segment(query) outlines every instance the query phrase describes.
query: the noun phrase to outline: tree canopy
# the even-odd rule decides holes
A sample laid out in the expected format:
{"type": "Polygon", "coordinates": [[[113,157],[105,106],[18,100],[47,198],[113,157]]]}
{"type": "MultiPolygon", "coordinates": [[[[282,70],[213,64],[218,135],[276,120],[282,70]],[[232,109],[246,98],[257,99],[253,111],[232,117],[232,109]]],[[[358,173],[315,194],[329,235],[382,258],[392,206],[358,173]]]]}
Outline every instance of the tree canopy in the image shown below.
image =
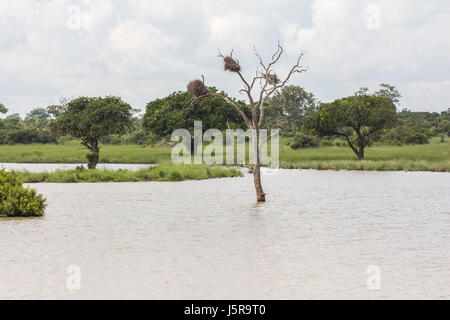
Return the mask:
{"type": "Polygon", "coordinates": [[[47,125],[51,116],[47,111],[47,108],[40,107],[32,109],[27,115],[26,115],[24,120],[27,125],[35,127],[40,129],[44,129],[47,125]]]}
{"type": "Polygon", "coordinates": [[[342,136],[347,140],[348,144],[360,160],[364,158],[364,148],[368,145],[370,136],[377,131],[386,128],[392,127],[397,122],[396,111],[396,107],[392,101],[385,96],[376,94],[370,95],[365,90],[358,92],[353,96],[336,100],[330,103],[322,104],[317,112],[308,119],[308,127],[317,133],[321,136],[334,135],[342,136]]]}
{"type": "Polygon", "coordinates": [[[291,85],[284,87],[278,91],[267,101],[266,118],[266,125],[269,127],[279,127],[283,133],[290,132],[294,133],[300,130],[306,119],[306,117],[314,112],[318,110],[318,102],[312,93],[307,92],[302,87],[291,85]]]}
{"type": "Polygon", "coordinates": [[[126,132],[126,130],[132,126],[132,108],[119,97],[108,96],[104,98],[98,97],[80,97],[69,102],[62,109],[61,113],[58,118],[52,121],[51,126],[53,132],[59,136],[69,135],[75,137],[80,138],[82,145],[86,147],[90,152],[88,155],[88,164],[91,169],[95,168],[99,159],[99,139],[107,135],[114,134],[121,134],[126,132]]]}
{"type": "MultiPolygon", "coordinates": [[[[227,104],[223,99],[213,96],[198,100],[192,101],[192,96],[186,92],[175,92],[166,97],[149,102],[146,107],[146,112],[143,118],[143,125],[147,130],[160,137],[168,136],[175,130],[179,128],[184,128],[192,131],[194,125],[194,121],[202,121],[203,129],[215,128],[221,130],[229,128],[235,129],[240,128],[245,128],[245,123],[238,113],[227,104]]],[[[236,101],[244,110],[248,109],[244,102],[236,101]]],[[[210,91],[218,91],[211,86],[210,91]]]]}

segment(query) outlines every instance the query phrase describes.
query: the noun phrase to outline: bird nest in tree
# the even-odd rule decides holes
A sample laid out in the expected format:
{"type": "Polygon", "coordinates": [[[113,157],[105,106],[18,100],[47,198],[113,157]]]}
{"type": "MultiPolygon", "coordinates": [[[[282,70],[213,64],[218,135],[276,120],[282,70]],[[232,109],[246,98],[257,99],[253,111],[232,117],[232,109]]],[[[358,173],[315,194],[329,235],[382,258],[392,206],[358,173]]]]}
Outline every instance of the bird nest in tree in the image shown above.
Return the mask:
{"type": "Polygon", "coordinates": [[[208,88],[204,85],[203,81],[196,79],[198,80],[194,80],[188,83],[187,87],[187,91],[194,97],[197,98],[201,96],[207,95],[210,93],[209,92],[208,88]]]}
{"type": "Polygon", "coordinates": [[[230,56],[227,56],[223,58],[224,66],[224,70],[227,70],[233,72],[240,72],[241,70],[239,63],[230,56]]]}
{"type": "Polygon", "coordinates": [[[270,85],[274,85],[280,82],[280,80],[276,74],[274,73],[270,73],[266,75],[266,79],[267,83],[272,84],[270,85]]]}

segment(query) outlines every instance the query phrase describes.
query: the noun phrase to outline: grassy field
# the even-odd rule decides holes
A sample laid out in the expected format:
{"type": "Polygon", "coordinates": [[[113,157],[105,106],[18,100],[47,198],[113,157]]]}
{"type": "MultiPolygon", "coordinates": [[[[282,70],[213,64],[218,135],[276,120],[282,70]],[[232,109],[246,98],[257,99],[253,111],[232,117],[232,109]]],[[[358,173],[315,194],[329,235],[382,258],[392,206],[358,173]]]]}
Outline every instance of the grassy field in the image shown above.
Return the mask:
{"type": "Polygon", "coordinates": [[[39,173],[23,171],[18,171],[14,172],[23,183],[40,183],[44,182],[61,183],[92,182],[126,182],[149,181],[171,181],[198,180],[214,178],[235,177],[242,176],[241,171],[234,168],[227,168],[215,166],[212,167],[204,165],[183,165],[177,166],[170,164],[163,164],[158,166],[142,169],[137,171],[121,170],[88,170],[82,167],[72,170],[58,170],[54,172],[43,172],[39,173]]]}
{"type": "MultiPolygon", "coordinates": [[[[439,138],[432,138],[429,144],[421,145],[390,146],[386,145],[376,145],[365,149],[365,160],[380,161],[395,160],[416,161],[420,160],[437,161],[450,160],[450,142],[448,141],[441,143],[439,138]]],[[[280,161],[289,162],[319,160],[357,160],[356,156],[349,147],[325,147],[296,150],[292,150],[289,146],[280,144],[280,161]]]]}
{"type": "Polygon", "coordinates": [[[313,169],[322,170],[362,170],[395,171],[403,170],[410,171],[427,171],[450,172],[450,145],[449,141],[441,143],[439,138],[432,138],[430,144],[422,145],[414,145],[396,146],[378,145],[367,148],[364,161],[358,161],[356,155],[347,147],[324,147],[312,149],[293,150],[286,145],[280,145],[280,167],[285,168],[313,169]]]}
{"type": "MultiPolygon", "coordinates": [[[[307,149],[293,150],[287,145],[285,139],[280,141],[280,165],[284,168],[302,168],[344,170],[377,170],[450,171],[450,141],[441,143],[439,138],[433,138],[429,144],[421,145],[392,146],[378,145],[367,148],[365,161],[359,161],[349,147],[324,147],[307,149]]],[[[86,162],[86,151],[75,140],[61,145],[50,144],[46,145],[0,145],[0,162],[43,163],[73,163],[86,162]]],[[[165,163],[170,161],[171,148],[166,146],[148,146],[144,147],[135,145],[105,145],[101,147],[100,162],[105,163],[165,163]]]]}
{"type": "MultiPolygon", "coordinates": [[[[62,144],[34,144],[0,145],[0,162],[33,163],[86,163],[86,158],[87,150],[82,147],[79,142],[73,141],[62,144]]],[[[144,147],[136,145],[102,145],[100,153],[100,163],[127,163],[134,164],[138,163],[147,164],[161,163],[170,160],[171,149],[167,147],[144,147]]]]}

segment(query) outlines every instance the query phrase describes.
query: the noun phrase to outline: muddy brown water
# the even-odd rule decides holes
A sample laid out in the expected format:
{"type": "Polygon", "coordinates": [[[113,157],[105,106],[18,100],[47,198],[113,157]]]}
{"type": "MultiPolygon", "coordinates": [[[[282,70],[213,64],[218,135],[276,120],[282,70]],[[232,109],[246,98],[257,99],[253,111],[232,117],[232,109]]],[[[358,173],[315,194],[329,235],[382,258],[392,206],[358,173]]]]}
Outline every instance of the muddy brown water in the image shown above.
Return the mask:
{"type": "Polygon", "coordinates": [[[367,299],[402,298],[450,298],[450,174],[419,172],[378,172],[291,170],[280,170],[277,174],[262,176],[267,198],[266,204],[256,204],[251,176],[198,181],[127,183],[31,184],[48,198],[48,206],[45,217],[26,219],[0,219],[0,235],[2,246],[0,253],[0,298],[39,299],[123,298],[128,299],[272,299],[336,298],[367,299]],[[81,288],[72,290],[68,288],[67,281],[73,274],[66,272],[69,266],[79,267],[81,288]],[[371,290],[371,275],[366,272],[371,265],[379,268],[379,290],[371,290]]]}

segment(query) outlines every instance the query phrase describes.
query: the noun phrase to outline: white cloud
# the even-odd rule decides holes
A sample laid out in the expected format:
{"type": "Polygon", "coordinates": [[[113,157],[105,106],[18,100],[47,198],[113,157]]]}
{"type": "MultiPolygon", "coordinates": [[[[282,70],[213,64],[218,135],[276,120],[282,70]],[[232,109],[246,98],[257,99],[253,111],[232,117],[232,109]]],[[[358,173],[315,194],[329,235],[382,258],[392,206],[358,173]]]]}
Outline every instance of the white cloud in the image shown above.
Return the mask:
{"type": "MultiPolygon", "coordinates": [[[[380,14],[378,28],[368,28],[367,7],[374,3],[367,1],[316,0],[312,6],[313,18],[313,25],[306,28],[294,21],[286,21],[280,29],[285,43],[291,52],[302,48],[306,50],[308,63],[311,67],[309,76],[316,79],[327,79],[335,82],[342,95],[350,94],[358,88],[350,87],[359,82],[359,86],[384,82],[388,82],[406,88],[409,81],[417,81],[421,78],[442,78],[429,68],[433,64],[444,64],[448,70],[449,63],[445,57],[450,55],[450,43],[446,39],[446,35],[450,29],[450,5],[444,2],[438,4],[425,6],[426,16],[422,11],[421,2],[411,1],[376,1],[380,14]]],[[[405,96],[404,102],[411,103],[417,108],[439,110],[445,102],[437,103],[437,99],[419,99],[420,95],[429,95],[429,86],[415,86],[415,99],[405,96]]],[[[444,88],[448,82],[449,76],[434,84],[444,88]]],[[[337,93],[333,93],[328,99],[334,99],[337,93]]],[[[446,99],[450,102],[450,95],[446,94],[446,99]]],[[[439,95],[442,100],[444,95],[439,95]]]]}
{"type": "Polygon", "coordinates": [[[6,15],[0,19],[0,30],[2,31],[2,35],[0,38],[0,48],[7,49],[12,48],[21,43],[26,41],[27,37],[19,21],[14,17],[6,15]]]}
{"type": "Polygon", "coordinates": [[[226,52],[233,49],[243,66],[247,76],[253,75],[257,62],[251,50],[255,44],[262,56],[269,58],[275,48],[276,40],[280,39],[286,50],[278,69],[285,72],[301,49],[306,50],[305,63],[310,67],[308,72],[294,77],[290,83],[303,86],[325,101],[353,93],[359,87],[365,85],[374,86],[382,82],[397,85],[403,94],[402,107],[433,110],[440,110],[449,105],[450,43],[447,39],[450,28],[450,2],[437,0],[432,2],[379,0],[375,1],[337,0],[293,1],[211,1],[201,0],[189,2],[179,0],[127,1],[103,0],[1,0],[0,5],[0,101],[6,104],[11,111],[24,114],[33,107],[57,102],[60,96],[98,95],[113,94],[120,95],[138,108],[143,108],[148,101],[185,88],[187,82],[204,74],[208,84],[217,86],[239,97],[240,81],[232,74],[224,72],[217,56],[217,47],[226,52]],[[370,4],[380,6],[380,28],[367,28],[367,8],[370,4]],[[72,5],[78,8],[80,17],[73,17],[74,11],[68,10],[72,5]],[[80,22],[75,28],[73,22],[80,22]]]}
{"type": "Polygon", "coordinates": [[[147,23],[141,23],[137,21],[127,21],[129,22],[122,23],[116,26],[111,32],[109,38],[112,48],[116,50],[138,55],[141,54],[148,54],[150,58],[156,52],[174,46],[176,42],[173,38],[167,35],[152,25],[147,23]]]}
{"type": "Polygon", "coordinates": [[[228,15],[221,15],[212,17],[210,23],[210,31],[211,29],[210,37],[213,42],[226,44],[229,47],[241,49],[247,51],[252,46],[252,42],[257,42],[266,34],[266,30],[269,26],[263,18],[253,15],[235,12],[228,15]]]}

